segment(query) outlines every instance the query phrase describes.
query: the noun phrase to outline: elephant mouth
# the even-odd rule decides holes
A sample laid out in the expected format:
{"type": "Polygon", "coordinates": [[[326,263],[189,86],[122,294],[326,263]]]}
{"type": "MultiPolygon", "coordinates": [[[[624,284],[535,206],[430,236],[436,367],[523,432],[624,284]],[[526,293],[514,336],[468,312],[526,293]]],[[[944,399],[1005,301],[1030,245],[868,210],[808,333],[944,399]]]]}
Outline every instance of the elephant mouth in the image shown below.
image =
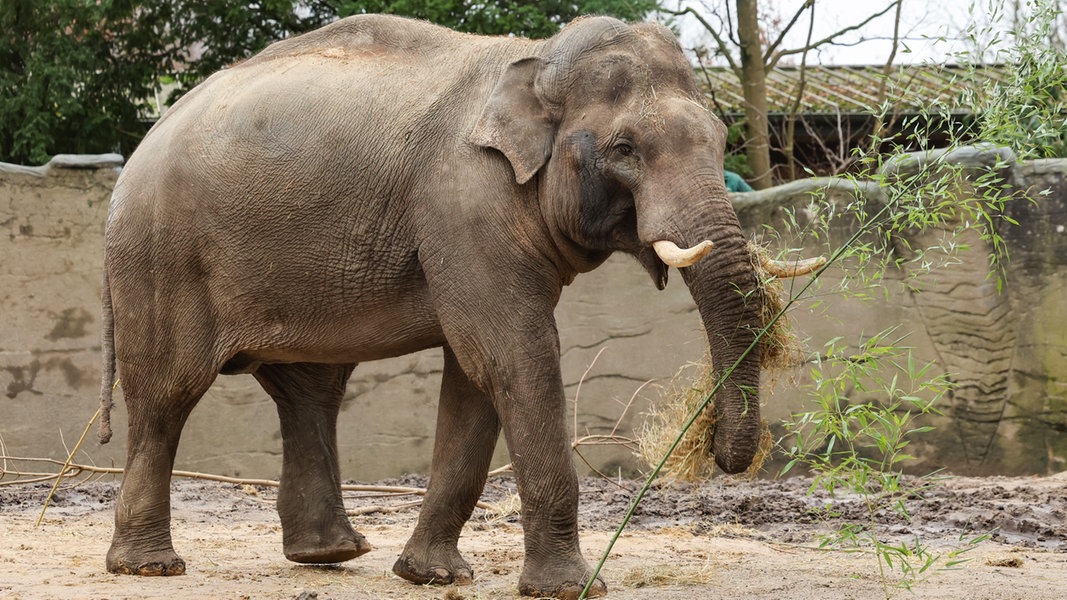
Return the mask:
{"type": "Polygon", "coordinates": [[[709,254],[713,248],[713,242],[705,240],[689,248],[682,248],[672,241],[664,239],[660,239],[636,252],[635,256],[652,278],[657,289],[661,290],[665,289],[668,279],[669,267],[682,268],[693,265],[709,254]]]}
{"type": "Polygon", "coordinates": [[[660,259],[656,252],[650,247],[646,247],[634,253],[635,257],[642,266],[651,277],[656,288],[661,291],[665,289],[668,281],[668,265],[660,259]]]}

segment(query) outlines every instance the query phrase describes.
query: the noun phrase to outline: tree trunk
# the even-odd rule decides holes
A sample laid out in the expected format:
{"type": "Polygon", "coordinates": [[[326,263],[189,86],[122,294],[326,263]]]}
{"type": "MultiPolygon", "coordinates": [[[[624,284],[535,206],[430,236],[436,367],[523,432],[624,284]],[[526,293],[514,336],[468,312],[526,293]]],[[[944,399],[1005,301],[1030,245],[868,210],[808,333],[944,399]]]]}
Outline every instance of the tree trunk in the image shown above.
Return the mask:
{"type": "Polygon", "coordinates": [[[758,0],[737,0],[738,33],[741,53],[742,85],[745,102],[746,136],[746,152],[749,166],[753,174],[750,183],[756,190],[769,188],[772,184],[768,124],[767,115],[768,111],[765,66],[763,58],[763,49],[757,17],[758,7],[758,0]]]}

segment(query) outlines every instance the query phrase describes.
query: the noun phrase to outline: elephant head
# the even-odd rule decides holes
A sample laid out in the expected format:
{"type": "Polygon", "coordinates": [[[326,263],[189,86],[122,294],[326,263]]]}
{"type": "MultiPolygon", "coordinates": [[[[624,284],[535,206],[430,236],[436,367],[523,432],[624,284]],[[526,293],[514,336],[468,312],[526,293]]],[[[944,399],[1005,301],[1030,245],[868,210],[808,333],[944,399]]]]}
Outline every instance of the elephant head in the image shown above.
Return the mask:
{"type": "Polygon", "coordinates": [[[713,447],[717,464],[729,474],[745,470],[753,459],[759,435],[759,351],[746,353],[761,325],[759,284],[747,243],[725,189],[723,168],[726,128],[705,106],[690,65],[669,29],[653,24],[628,25],[614,19],[597,17],[575,21],[541,47],[541,52],[512,62],[503,72],[473,131],[474,143],[500,151],[510,163],[518,185],[536,186],[544,220],[562,258],[574,273],[591,270],[617,250],[633,255],[646,269],[660,290],[666,285],[669,265],[677,267],[699,308],[716,368],[729,376],[715,397],[716,425],[713,447]]]}

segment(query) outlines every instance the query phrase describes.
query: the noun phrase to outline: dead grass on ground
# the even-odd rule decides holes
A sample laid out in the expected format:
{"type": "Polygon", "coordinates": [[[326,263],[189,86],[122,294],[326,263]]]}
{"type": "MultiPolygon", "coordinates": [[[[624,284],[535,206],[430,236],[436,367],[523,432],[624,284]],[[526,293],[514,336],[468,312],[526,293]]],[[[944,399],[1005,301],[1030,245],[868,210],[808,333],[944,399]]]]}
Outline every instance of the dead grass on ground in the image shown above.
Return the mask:
{"type": "Polygon", "coordinates": [[[708,584],[712,581],[713,572],[710,564],[706,563],[698,565],[686,565],[656,564],[631,568],[625,574],[622,581],[623,586],[633,588],[677,586],[695,586],[708,584]]]}

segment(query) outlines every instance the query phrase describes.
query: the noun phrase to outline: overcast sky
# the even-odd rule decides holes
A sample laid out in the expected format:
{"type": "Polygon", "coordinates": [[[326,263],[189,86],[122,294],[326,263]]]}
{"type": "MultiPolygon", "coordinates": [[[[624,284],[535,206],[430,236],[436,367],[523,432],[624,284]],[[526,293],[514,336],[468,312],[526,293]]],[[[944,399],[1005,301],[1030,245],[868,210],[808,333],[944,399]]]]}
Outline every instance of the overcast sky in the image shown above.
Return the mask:
{"type": "MultiPolygon", "coordinates": [[[[896,57],[895,63],[944,62],[958,62],[954,54],[970,50],[975,45],[967,38],[966,29],[973,22],[986,43],[993,36],[993,31],[1004,27],[1010,18],[1002,19],[1000,25],[989,25],[997,19],[995,11],[990,10],[990,0],[904,0],[901,24],[902,42],[896,57]]],[[[890,53],[893,30],[893,9],[871,23],[844,39],[853,44],[863,38],[869,41],[847,46],[828,46],[808,55],[808,64],[884,64],[890,53]]],[[[813,39],[817,40],[846,27],[857,24],[886,7],[890,0],[817,0],[813,39]]],[[[803,4],[803,0],[761,0],[761,11],[779,14],[783,26],[803,4]]],[[[682,44],[688,48],[710,42],[710,37],[694,18],[686,17],[682,24],[682,44]]],[[[793,28],[782,47],[802,47],[806,41],[809,19],[807,12],[793,28]]],[[[720,8],[728,1],[732,7],[734,0],[707,0],[682,3],[707,12],[720,8]]],[[[792,63],[799,64],[799,54],[792,63]]],[[[677,4],[668,0],[668,7],[677,4]]]]}

